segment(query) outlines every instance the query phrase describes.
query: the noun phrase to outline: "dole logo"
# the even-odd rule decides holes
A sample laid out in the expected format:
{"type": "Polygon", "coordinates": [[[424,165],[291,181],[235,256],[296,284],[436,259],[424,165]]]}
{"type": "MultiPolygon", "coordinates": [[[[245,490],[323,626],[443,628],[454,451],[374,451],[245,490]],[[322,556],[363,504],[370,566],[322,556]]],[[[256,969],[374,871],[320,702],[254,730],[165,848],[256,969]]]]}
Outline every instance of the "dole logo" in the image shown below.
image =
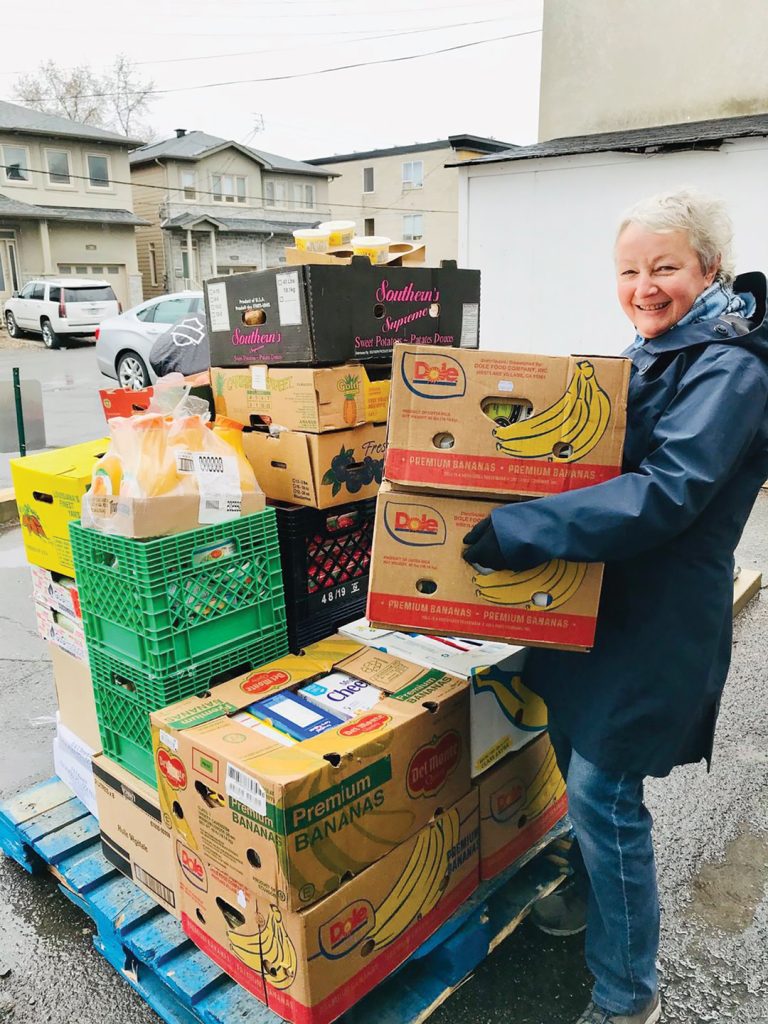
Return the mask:
{"type": "Polygon", "coordinates": [[[520,779],[513,779],[502,788],[491,795],[491,817],[498,822],[505,822],[517,816],[525,804],[527,790],[524,782],[520,779]]]}
{"type": "Polygon", "coordinates": [[[346,955],[359,945],[374,926],[375,912],[371,903],[366,900],[357,900],[347,906],[337,915],[320,928],[319,939],[322,952],[327,958],[337,959],[346,955]]]}
{"type": "Polygon", "coordinates": [[[240,688],[244,691],[251,694],[262,693],[273,689],[276,687],[284,685],[290,681],[291,677],[287,672],[280,670],[271,670],[271,671],[251,673],[241,684],[240,688]]]}
{"type": "Polygon", "coordinates": [[[390,535],[400,543],[412,546],[434,546],[444,544],[446,539],[446,526],[444,518],[436,509],[425,505],[406,504],[391,501],[386,504],[384,516],[385,527],[390,535]]]}
{"type": "Polygon", "coordinates": [[[459,762],[462,751],[462,737],[454,730],[450,730],[441,737],[419,748],[409,763],[406,774],[407,793],[413,798],[434,796],[442,787],[459,762]]]}
{"type": "Polygon", "coordinates": [[[401,373],[403,381],[410,391],[420,397],[431,399],[446,399],[464,396],[466,392],[466,374],[459,361],[449,356],[419,355],[405,352],[401,364],[401,373]]]}
{"type": "Polygon", "coordinates": [[[157,765],[159,770],[170,786],[175,790],[182,790],[186,788],[187,784],[187,774],[184,764],[178,756],[161,747],[158,751],[157,758],[157,765]]]}
{"type": "Polygon", "coordinates": [[[207,873],[201,858],[179,840],[176,840],[176,853],[178,862],[185,877],[195,887],[204,892],[208,892],[208,884],[207,873]]]}

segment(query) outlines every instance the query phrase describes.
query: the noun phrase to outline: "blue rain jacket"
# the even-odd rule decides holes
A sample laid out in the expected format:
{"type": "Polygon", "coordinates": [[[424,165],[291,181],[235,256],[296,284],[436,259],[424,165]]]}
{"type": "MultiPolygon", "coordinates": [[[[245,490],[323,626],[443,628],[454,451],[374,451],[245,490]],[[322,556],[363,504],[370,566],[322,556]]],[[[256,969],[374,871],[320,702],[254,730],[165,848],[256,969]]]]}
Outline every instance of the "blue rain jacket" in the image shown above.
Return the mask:
{"type": "Polygon", "coordinates": [[[765,276],[753,273],[736,278],[735,291],[754,293],[758,308],[750,322],[727,317],[672,330],[624,353],[632,359],[623,475],[606,483],[497,509],[491,519],[508,567],[523,571],[553,557],[606,564],[594,649],[587,653],[531,649],[526,681],[547,703],[551,717],[583,757],[607,771],[627,771],[664,777],[676,765],[711,758],[715,724],[731,656],[734,552],[762,483],[768,479],[768,327],[765,276]]]}

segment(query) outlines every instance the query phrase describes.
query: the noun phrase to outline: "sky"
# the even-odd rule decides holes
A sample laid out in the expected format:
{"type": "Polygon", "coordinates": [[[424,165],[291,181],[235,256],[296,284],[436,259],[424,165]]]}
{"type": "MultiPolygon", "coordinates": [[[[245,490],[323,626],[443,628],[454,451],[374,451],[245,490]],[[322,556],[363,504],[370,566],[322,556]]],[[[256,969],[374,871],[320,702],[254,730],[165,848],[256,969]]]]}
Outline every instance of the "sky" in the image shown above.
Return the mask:
{"type": "Polygon", "coordinates": [[[0,69],[0,98],[13,102],[12,86],[19,73],[30,73],[48,58],[66,67],[85,63],[101,74],[118,53],[124,53],[157,90],[147,118],[159,140],[174,135],[174,129],[200,130],[298,160],[424,142],[466,132],[517,144],[536,142],[543,0],[390,0],[386,6],[375,0],[143,0],[96,5],[90,0],[69,0],[63,15],[60,0],[36,0],[33,19],[15,18],[3,25],[3,65],[0,69]],[[349,64],[367,64],[359,68],[278,81],[252,81],[319,71],[349,64]],[[461,47],[411,60],[393,59],[461,47]]]}

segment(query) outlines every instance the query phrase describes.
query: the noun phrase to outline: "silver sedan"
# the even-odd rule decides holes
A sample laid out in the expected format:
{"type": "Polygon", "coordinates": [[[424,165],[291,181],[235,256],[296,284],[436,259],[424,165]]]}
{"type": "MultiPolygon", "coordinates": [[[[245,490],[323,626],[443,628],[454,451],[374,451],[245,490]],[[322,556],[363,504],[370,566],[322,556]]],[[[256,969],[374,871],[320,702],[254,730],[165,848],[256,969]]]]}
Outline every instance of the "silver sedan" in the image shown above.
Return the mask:
{"type": "Polygon", "coordinates": [[[121,387],[137,390],[154,383],[157,378],[150,364],[149,354],[156,340],[173,325],[192,313],[203,313],[203,293],[198,291],[186,291],[160,296],[146,301],[121,314],[103,321],[96,333],[96,354],[98,367],[104,375],[117,379],[121,387]]]}

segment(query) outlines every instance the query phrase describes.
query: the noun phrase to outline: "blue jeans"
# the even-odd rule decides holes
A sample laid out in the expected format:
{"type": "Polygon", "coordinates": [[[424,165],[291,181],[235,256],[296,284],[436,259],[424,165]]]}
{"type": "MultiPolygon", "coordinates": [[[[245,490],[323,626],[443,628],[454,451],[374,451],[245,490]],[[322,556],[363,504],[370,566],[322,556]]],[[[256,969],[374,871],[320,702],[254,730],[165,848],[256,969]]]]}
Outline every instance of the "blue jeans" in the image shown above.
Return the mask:
{"type": "Polygon", "coordinates": [[[571,746],[569,740],[550,723],[550,734],[560,770],[566,780],[570,817],[577,842],[573,844],[571,858],[576,883],[588,897],[585,953],[587,964],[596,981],[591,997],[598,1006],[612,1014],[631,1015],[643,1010],[657,993],[658,981],[655,963],[659,944],[659,908],[651,830],[653,821],[643,802],[643,776],[630,773],[606,773],[580,756],[571,746]]]}

